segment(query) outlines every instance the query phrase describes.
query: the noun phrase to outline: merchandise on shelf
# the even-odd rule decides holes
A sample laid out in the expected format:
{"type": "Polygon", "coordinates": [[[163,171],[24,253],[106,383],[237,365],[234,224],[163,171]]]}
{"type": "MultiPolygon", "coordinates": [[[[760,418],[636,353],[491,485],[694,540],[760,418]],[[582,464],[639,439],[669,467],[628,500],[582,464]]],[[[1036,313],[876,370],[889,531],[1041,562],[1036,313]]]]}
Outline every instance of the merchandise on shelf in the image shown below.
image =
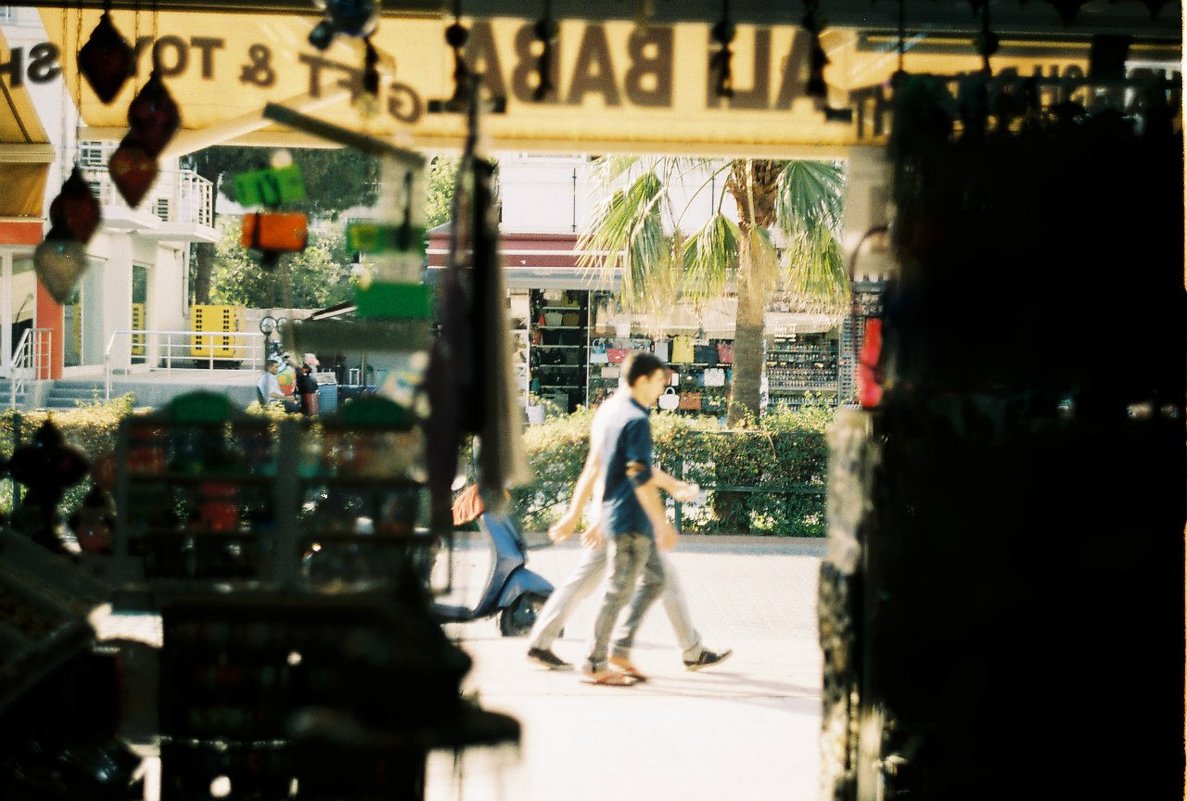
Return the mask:
{"type": "Polygon", "coordinates": [[[839,344],[836,331],[798,334],[773,337],[767,340],[765,364],[768,396],[771,404],[799,407],[808,393],[830,394],[835,404],[839,387],[839,344]]]}
{"type": "Polygon", "coordinates": [[[531,328],[529,335],[530,392],[539,398],[550,401],[566,413],[574,412],[578,405],[586,403],[589,380],[588,370],[589,326],[589,292],[584,290],[531,290],[529,297],[531,328]]]}

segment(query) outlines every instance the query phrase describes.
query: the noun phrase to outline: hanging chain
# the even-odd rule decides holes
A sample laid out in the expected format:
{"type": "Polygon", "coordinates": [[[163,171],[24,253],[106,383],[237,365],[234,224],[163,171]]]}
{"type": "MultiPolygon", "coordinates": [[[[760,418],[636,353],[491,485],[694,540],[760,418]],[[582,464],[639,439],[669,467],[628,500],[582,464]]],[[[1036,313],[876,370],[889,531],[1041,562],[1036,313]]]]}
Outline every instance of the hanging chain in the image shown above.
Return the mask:
{"type": "Polygon", "coordinates": [[[809,74],[805,89],[805,95],[823,100],[827,98],[827,88],[823,75],[824,68],[829,64],[829,60],[821,44],[819,35],[823,26],[820,21],[818,12],[819,6],[818,0],[805,0],[805,14],[801,23],[803,28],[808,32],[810,37],[809,60],[809,74]]]}
{"type": "Polygon", "coordinates": [[[534,30],[536,38],[542,43],[542,50],[537,62],[538,83],[533,93],[533,99],[538,102],[542,102],[556,90],[552,78],[553,44],[557,38],[559,26],[552,17],[551,0],[545,0],[544,16],[535,23],[534,30]]]}
{"type": "Polygon", "coordinates": [[[729,0],[723,0],[723,16],[714,26],[712,30],[712,37],[715,42],[720,45],[720,49],[710,57],[710,70],[716,74],[715,91],[718,98],[732,98],[734,94],[732,79],[732,52],[730,45],[736,35],[736,28],[730,17],[729,0]]]}
{"type": "MultiPolygon", "coordinates": [[[[79,0],[77,7],[76,36],[74,44],[75,62],[75,108],[76,114],[75,137],[75,152],[74,167],[78,167],[80,163],[80,146],[83,118],[82,75],[81,65],[79,61],[78,54],[82,46],[82,25],[83,9],[81,0],[79,0]]],[[[104,7],[104,13],[106,13],[111,0],[105,0],[104,7]]],[[[64,56],[60,63],[65,64],[64,56]]],[[[65,41],[62,46],[65,48],[65,41]]]]}
{"type": "Polygon", "coordinates": [[[450,102],[457,105],[468,102],[468,88],[470,72],[464,60],[462,50],[468,39],[468,31],[461,21],[461,0],[455,0],[454,7],[455,21],[445,30],[445,38],[448,45],[454,52],[454,93],[450,102]]]}

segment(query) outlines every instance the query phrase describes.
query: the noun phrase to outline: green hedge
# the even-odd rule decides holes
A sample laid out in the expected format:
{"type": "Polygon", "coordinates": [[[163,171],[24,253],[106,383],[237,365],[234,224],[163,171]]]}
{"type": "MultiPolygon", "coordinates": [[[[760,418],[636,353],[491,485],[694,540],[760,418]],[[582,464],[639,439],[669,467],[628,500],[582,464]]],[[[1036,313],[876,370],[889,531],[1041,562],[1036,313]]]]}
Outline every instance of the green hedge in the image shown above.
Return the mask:
{"type": "MultiPolygon", "coordinates": [[[[823,537],[827,459],[826,428],[832,418],[832,409],[814,405],[797,412],[777,411],[764,416],[757,424],[741,430],[722,431],[712,418],[695,418],[662,412],[651,417],[657,463],[669,472],[706,487],[704,506],[681,505],[681,528],[687,532],[823,537]],[[733,491],[709,487],[740,488],[733,491]]],[[[565,509],[587,453],[591,412],[583,410],[527,428],[525,442],[534,478],[530,484],[513,492],[515,510],[526,531],[544,531],[565,509]]]]}

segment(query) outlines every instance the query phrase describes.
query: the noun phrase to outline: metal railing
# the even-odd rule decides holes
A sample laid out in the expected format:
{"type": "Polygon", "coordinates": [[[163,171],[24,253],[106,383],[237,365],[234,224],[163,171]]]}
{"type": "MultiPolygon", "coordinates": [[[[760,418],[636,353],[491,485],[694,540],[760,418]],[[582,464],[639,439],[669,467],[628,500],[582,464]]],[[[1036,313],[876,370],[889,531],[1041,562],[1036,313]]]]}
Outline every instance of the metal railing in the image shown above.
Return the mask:
{"type": "Polygon", "coordinates": [[[18,397],[25,392],[30,381],[49,378],[52,354],[52,330],[47,328],[29,328],[24,331],[14,350],[11,363],[10,394],[9,403],[11,408],[16,408],[18,404],[18,397]]]}
{"type": "Polygon", "coordinates": [[[212,370],[218,368],[262,370],[265,354],[265,338],[262,332],[126,329],[113,332],[104,355],[105,399],[111,399],[113,375],[118,372],[125,374],[132,372],[133,367],[141,367],[148,371],[212,370]]]}

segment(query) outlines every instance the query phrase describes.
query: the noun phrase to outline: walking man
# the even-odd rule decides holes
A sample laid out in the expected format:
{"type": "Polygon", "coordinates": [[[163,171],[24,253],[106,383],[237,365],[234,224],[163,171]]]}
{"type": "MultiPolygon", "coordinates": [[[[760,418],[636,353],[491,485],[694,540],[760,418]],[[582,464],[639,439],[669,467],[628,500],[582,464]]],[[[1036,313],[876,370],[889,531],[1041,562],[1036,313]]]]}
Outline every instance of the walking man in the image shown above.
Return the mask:
{"type": "Polygon", "coordinates": [[[632,353],[623,365],[630,395],[607,411],[596,441],[591,440],[591,450],[597,450],[603,463],[601,525],[607,541],[607,558],[612,568],[608,587],[595,621],[592,642],[581,672],[587,682],[616,686],[630,686],[636,679],[612,669],[609,660],[609,640],[618,616],[633,594],[631,617],[638,622],[663,589],[664,575],[658,548],[669,549],[676,544],[677,533],[667,519],[654,474],[649,410],[667,386],[667,369],[650,353],[632,353]]]}
{"type": "MultiPolygon", "coordinates": [[[[600,510],[604,469],[597,445],[602,435],[606,420],[616,414],[615,404],[630,403],[631,393],[624,380],[617,391],[600,407],[591,426],[590,451],[577,482],[570,505],[560,520],[549,529],[549,537],[554,542],[564,541],[574,533],[587,504],[593,496],[593,521],[582,537],[585,550],[580,563],[564,584],[551,594],[530,634],[528,659],[552,670],[569,670],[573,666],[555,654],[552,649],[567,620],[581,602],[597,588],[607,563],[607,548],[598,517],[600,510]]],[[[731,649],[716,652],[704,647],[699,632],[695,629],[674,565],[661,551],[660,556],[664,579],[661,600],[674,632],[685,669],[694,671],[717,665],[731,655],[731,649]]],[[[642,620],[642,611],[632,604],[626,620],[614,640],[609,662],[614,667],[641,681],[643,677],[629,657],[638,627],[642,620]]],[[[697,494],[695,486],[679,480],[653,465],[652,476],[657,485],[678,500],[690,500],[697,494]]]]}

